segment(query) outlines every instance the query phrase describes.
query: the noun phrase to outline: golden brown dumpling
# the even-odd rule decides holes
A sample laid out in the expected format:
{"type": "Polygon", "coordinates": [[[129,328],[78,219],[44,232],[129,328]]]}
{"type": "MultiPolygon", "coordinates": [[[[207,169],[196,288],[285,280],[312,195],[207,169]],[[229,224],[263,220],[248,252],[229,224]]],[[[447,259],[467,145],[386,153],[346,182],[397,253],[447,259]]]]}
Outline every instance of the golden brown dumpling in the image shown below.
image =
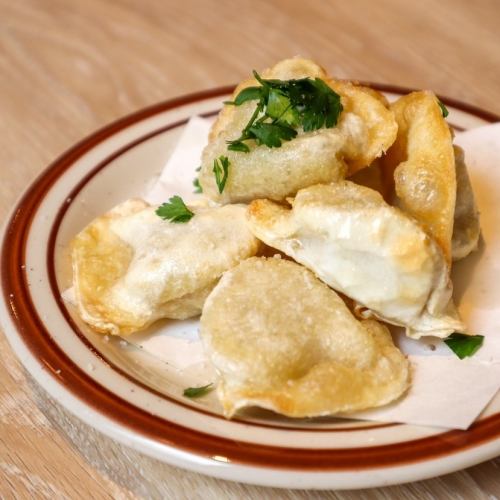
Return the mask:
{"type": "Polygon", "coordinates": [[[454,214],[454,221],[452,241],[452,256],[453,260],[459,260],[467,256],[468,254],[477,249],[480,233],[479,213],[476,204],[474,195],[468,174],[464,158],[464,152],[460,147],[454,146],[457,189],[456,202],[454,214]]]}
{"type": "Polygon", "coordinates": [[[398,126],[397,138],[384,159],[384,165],[389,172],[394,172],[396,198],[395,203],[404,211],[419,221],[440,246],[449,264],[451,260],[451,251],[456,192],[455,164],[451,130],[443,117],[436,95],[429,91],[419,91],[403,96],[390,106],[395,115],[398,126]]]}
{"type": "Polygon", "coordinates": [[[289,208],[268,200],[256,200],[249,205],[249,225],[255,236],[270,246],[280,250],[313,271],[325,283],[354,300],[387,322],[405,327],[407,335],[416,338],[426,335],[445,337],[455,331],[464,331],[464,326],[458,317],[451,298],[452,286],[446,261],[440,248],[415,220],[398,209],[387,204],[379,193],[369,188],[345,180],[331,185],[317,185],[299,191],[289,208]]]}
{"type": "Polygon", "coordinates": [[[226,416],[231,418],[241,407],[258,406],[292,417],[310,417],[328,415],[384,405],[399,397],[409,386],[409,368],[407,360],[394,345],[386,327],[373,320],[357,321],[340,297],[305,268],[295,263],[281,259],[256,257],[244,261],[236,267],[225,273],[206,301],[201,318],[201,336],[208,353],[220,376],[217,391],[226,416]]]}
{"type": "MultiPolygon", "coordinates": [[[[207,197],[220,203],[245,202],[264,197],[279,201],[294,194],[300,189],[314,184],[342,180],[346,175],[368,165],[387,150],[396,137],[397,128],[392,112],[386,106],[383,98],[374,97],[374,91],[351,83],[330,79],[322,68],[310,60],[297,58],[284,60],[262,74],[262,78],[287,80],[308,77],[322,79],[340,95],[344,110],[340,115],[338,124],[332,128],[323,128],[308,132],[298,129],[296,138],[282,143],[281,147],[271,148],[248,143],[250,147],[249,153],[229,151],[226,141],[237,139],[256,109],[256,101],[249,101],[239,106],[225,105],[213,127],[206,147],[202,156],[202,165],[199,180],[207,197]],[[213,172],[214,160],[225,155],[230,163],[227,181],[221,195],[218,189],[213,172]]],[[[251,79],[241,83],[236,89],[234,96],[246,87],[258,85],[257,80],[251,79]]]]}
{"type": "Polygon", "coordinates": [[[141,330],[160,318],[184,319],[199,314],[206,298],[223,272],[234,266],[243,259],[256,254],[260,244],[247,228],[244,207],[233,205],[215,208],[205,207],[190,207],[196,215],[186,223],[173,223],[163,220],[155,214],[155,208],[140,200],[129,200],[94,221],[76,236],[72,244],[73,280],[76,301],[82,319],[96,330],[105,333],[125,335],[141,330]]]}

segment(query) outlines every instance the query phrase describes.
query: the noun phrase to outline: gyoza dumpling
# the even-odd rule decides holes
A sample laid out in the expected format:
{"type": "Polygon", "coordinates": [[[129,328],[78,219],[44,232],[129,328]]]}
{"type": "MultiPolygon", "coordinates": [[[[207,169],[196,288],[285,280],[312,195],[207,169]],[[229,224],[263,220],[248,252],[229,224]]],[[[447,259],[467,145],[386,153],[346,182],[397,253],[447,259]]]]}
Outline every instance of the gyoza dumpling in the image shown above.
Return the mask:
{"type": "Polygon", "coordinates": [[[385,203],[381,195],[369,188],[345,181],[328,185],[319,185],[300,190],[292,203],[292,210],[269,200],[256,200],[249,205],[249,226],[256,236],[268,245],[280,250],[315,272],[319,278],[336,290],[345,294],[389,323],[406,327],[407,335],[416,338],[425,335],[444,337],[455,331],[464,331],[464,326],[457,316],[451,297],[452,289],[447,263],[440,248],[416,221],[399,210],[385,203]]]}
{"type": "Polygon", "coordinates": [[[452,241],[452,256],[453,260],[458,260],[463,258],[473,251],[477,249],[480,232],[479,214],[464,159],[464,152],[460,147],[454,146],[457,189],[452,241]]]}
{"type": "Polygon", "coordinates": [[[163,220],[155,213],[155,208],[140,200],[129,200],[94,221],[76,236],[72,244],[73,280],[76,300],[81,318],[99,332],[124,335],[143,329],[160,318],[183,319],[200,314],[203,303],[223,272],[256,253],[260,244],[247,228],[244,206],[230,205],[217,208],[199,207],[190,209],[196,214],[187,223],[174,223],[163,220]]]}
{"type": "Polygon", "coordinates": [[[451,131],[443,116],[436,96],[431,91],[419,91],[403,96],[391,105],[398,125],[397,137],[383,161],[386,168],[394,173],[396,205],[419,221],[428,233],[440,245],[449,264],[451,263],[451,251],[456,192],[455,163],[451,131]]]}
{"type": "MultiPolygon", "coordinates": [[[[389,148],[396,136],[397,128],[392,112],[386,106],[383,97],[374,95],[375,91],[350,83],[330,79],[322,68],[310,60],[297,58],[284,60],[262,74],[262,78],[285,80],[308,78],[319,78],[340,96],[343,108],[336,126],[332,128],[322,128],[306,132],[299,127],[295,138],[282,143],[281,147],[269,147],[265,145],[256,145],[255,141],[247,141],[250,152],[229,151],[227,141],[238,138],[256,109],[257,101],[252,99],[239,106],[225,105],[213,127],[209,137],[209,143],[202,154],[202,165],[199,180],[207,197],[220,203],[245,202],[258,198],[281,200],[296,193],[298,189],[318,183],[336,181],[369,164],[389,148]],[[228,176],[221,194],[217,185],[213,170],[215,160],[222,156],[227,157],[229,161],[228,176]]],[[[241,83],[234,92],[234,97],[245,88],[260,85],[254,78],[241,83]]]]}
{"type": "Polygon", "coordinates": [[[292,417],[314,417],[381,406],[398,398],[409,386],[409,363],[394,345],[387,328],[373,320],[357,321],[339,296],[319,280],[307,269],[293,262],[274,258],[251,258],[225,273],[206,301],[201,318],[201,337],[208,353],[220,376],[217,392],[226,416],[231,418],[239,409],[250,406],[258,406],[292,417]]]}

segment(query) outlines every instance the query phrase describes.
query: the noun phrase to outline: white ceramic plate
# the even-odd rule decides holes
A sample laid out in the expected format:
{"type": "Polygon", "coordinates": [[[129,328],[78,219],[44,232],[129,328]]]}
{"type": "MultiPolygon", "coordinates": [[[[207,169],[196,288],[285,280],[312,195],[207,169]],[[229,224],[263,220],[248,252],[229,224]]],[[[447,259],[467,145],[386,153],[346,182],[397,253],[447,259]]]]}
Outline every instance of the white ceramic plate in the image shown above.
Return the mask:
{"type": "MultiPolygon", "coordinates": [[[[30,187],[19,202],[5,228],[1,259],[3,299],[0,303],[0,318],[10,343],[26,368],[53,397],[85,422],[118,441],[165,462],[221,478],[251,483],[292,488],[340,489],[370,487],[419,480],[464,468],[500,454],[500,396],[496,398],[469,431],[449,431],[409,425],[359,422],[333,419],[291,420],[262,412],[251,412],[236,420],[228,421],[221,416],[214,398],[192,401],[182,398],[182,389],[196,382],[192,372],[170,366],[140,350],[116,341],[107,342],[84,326],[59,297],[70,281],[68,241],[92,219],[123,200],[141,194],[160,172],[188,119],[195,114],[208,116],[216,113],[232,89],[224,88],[188,96],[154,106],[127,117],[97,132],[77,145],[52,164],[30,187]]],[[[459,131],[500,120],[489,114],[458,102],[444,99],[450,111],[449,120],[459,131]]],[[[409,92],[404,88],[381,88],[391,97],[409,92]]]]}

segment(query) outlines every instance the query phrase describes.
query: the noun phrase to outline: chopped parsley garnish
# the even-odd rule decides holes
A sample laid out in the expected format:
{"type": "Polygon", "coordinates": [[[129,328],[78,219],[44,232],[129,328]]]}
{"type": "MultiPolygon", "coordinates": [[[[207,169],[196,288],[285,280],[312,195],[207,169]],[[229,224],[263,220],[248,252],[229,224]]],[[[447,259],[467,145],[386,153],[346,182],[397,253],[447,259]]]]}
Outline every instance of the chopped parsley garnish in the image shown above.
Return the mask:
{"type": "Polygon", "coordinates": [[[442,114],[442,115],[445,119],[449,114],[449,112],[445,105],[438,99],[438,104],[441,110],[442,114]]]}
{"type": "Polygon", "coordinates": [[[246,144],[239,140],[234,140],[236,141],[230,141],[228,146],[228,150],[235,151],[243,152],[246,153],[250,151],[249,147],[246,144]]]}
{"type": "Polygon", "coordinates": [[[198,387],[190,387],[184,390],[183,393],[184,396],[190,398],[195,398],[200,397],[205,395],[213,389],[213,383],[211,383],[204,386],[198,387]]]}
{"type": "Polygon", "coordinates": [[[454,333],[447,337],[444,341],[447,345],[460,359],[464,359],[465,357],[469,357],[476,353],[478,349],[483,345],[484,336],[480,335],[476,335],[472,336],[459,333],[454,333]]]}
{"type": "Polygon", "coordinates": [[[184,203],[181,197],[177,195],[171,197],[167,203],[163,203],[156,211],[156,214],[163,219],[175,223],[183,223],[187,222],[195,215],[184,203]]]}
{"type": "Polygon", "coordinates": [[[339,95],[319,78],[307,78],[291,80],[262,79],[254,70],[254,76],[261,85],[243,89],[233,100],[225,103],[232,105],[239,106],[248,101],[258,100],[254,113],[238,138],[228,142],[228,149],[233,151],[250,152],[249,146],[243,141],[253,140],[259,145],[265,145],[269,147],[280,147],[284,141],[288,141],[296,137],[297,133],[296,129],[302,127],[305,132],[316,130],[323,127],[330,128],[337,124],[339,116],[343,109],[339,95]]]}
{"type": "Polygon", "coordinates": [[[193,179],[193,185],[195,188],[194,193],[202,193],[203,191],[203,190],[198,178],[197,177],[193,179]]]}
{"type": "Polygon", "coordinates": [[[214,160],[213,170],[220,195],[223,191],[228,177],[230,163],[228,158],[225,156],[220,156],[218,159],[214,160]]]}
{"type": "Polygon", "coordinates": [[[296,130],[288,126],[277,123],[265,123],[261,122],[249,128],[249,130],[253,135],[257,144],[260,145],[264,144],[269,147],[281,147],[283,141],[287,141],[293,139],[297,134],[296,130]]]}

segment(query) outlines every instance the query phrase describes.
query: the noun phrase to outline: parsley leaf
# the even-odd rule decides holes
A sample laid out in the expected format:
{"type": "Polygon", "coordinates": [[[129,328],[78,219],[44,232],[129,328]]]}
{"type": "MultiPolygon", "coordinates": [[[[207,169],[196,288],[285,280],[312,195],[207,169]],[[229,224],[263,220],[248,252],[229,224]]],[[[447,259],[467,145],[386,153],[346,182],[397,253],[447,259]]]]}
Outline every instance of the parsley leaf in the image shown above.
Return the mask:
{"type": "Polygon", "coordinates": [[[316,78],[311,84],[315,89],[314,99],[310,99],[304,112],[303,123],[304,131],[312,131],[323,127],[330,128],[334,127],[337,123],[342,107],[339,95],[332,91],[330,87],[320,79],[316,78]]]}
{"type": "Polygon", "coordinates": [[[293,107],[291,101],[283,91],[275,89],[270,89],[266,111],[268,116],[276,120],[291,126],[298,126],[300,122],[300,118],[297,110],[293,107]]]}
{"type": "Polygon", "coordinates": [[[248,87],[239,92],[234,101],[226,101],[225,104],[230,104],[238,106],[250,100],[259,100],[261,96],[261,87],[248,87]]]}
{"type": "Polygon", "coordinates": [[[199,181],[199,178],[195,177],[197,178],[194,178],[192,183],[195,188],[194,193],[202,193],[203,191],[203,189],[199,181]]]}
{"type": "Polygon", "coordinates": [[[449,112],[445,105],[438,99],[438,104],[441,110],[442,114],[442,115],[445,119],[449,114],[449,112]]]}
{"type": "Polygon", "coordinates": [[[201,387],[191,387],[187,388],[183,391],[183,395],[186,397],[191,398],[195,398],[200,397],[205,395],[213,389],[213,383],[211,383],[201,387]]]}
{"type": "Polygon", "coordinates": [[[249,147],[244,143],[241,141],[235,140],[237,141],[231,141],[228,146],[228,150],[235,151],[244,152],[246,153],[250,151],[249,147]]]}
{"type": "Polygon", "coordinates": [[[175,223],[183,223],[187,222],[195,215],[184,203],[181,197],[176,195],[169,199],[168,203],[164,203],[158,207],[155,213],[160,217],[165,220],[175,223]]]}
{"type": "Polygon", "coordinates": [[[255,137],[257,144],[263,144],[269,147],[281,147],[283,141],[287,141],[293,139],[298,133],[292,128],[280,124],[266,123],[262,122],[254,125],[250,128],[250,131],[255,137]]]}
{"type": "Polygon", "coordinates": [[[222,193],[224,189],[228,176],[230,163],[228,158],[225,156],[220,156],[218,159],[214,160],[213,171],[216,181],[218,187],[219,193],[222,193]]]}
{"type": "Polygon", "coordinates": [[[293,80],[262,79],[258,73],[254,71],[255,79],[260,83],[260,87],[248,87],[240,92],[234,100],[226,103],[232,105],[238,106],[248,101],[254,100],[258,101],[253,114],[238,138],[227,142],[229,150],[248,153],[251,149],[242,141],[255,140],[258,145],[264,144],[270,147],[280,147],[284,141],[292,140],[297,134],[296,129],[302,127],[306,132],[316,130],[323,127],[330,128],[335,126],[343,109],[339,95],[319,78],[305,78],[293,80]]]}
{"type": "Polygon", "coordinates": [[[465,357],[469,357],[476,353],[478,349],[483,345],[484,336],[480,335],[476,335],[472,336],[459,333],[454,333],[447,337],[444,341],[447,345],[460,359],[464,359],[465,357]]]}

